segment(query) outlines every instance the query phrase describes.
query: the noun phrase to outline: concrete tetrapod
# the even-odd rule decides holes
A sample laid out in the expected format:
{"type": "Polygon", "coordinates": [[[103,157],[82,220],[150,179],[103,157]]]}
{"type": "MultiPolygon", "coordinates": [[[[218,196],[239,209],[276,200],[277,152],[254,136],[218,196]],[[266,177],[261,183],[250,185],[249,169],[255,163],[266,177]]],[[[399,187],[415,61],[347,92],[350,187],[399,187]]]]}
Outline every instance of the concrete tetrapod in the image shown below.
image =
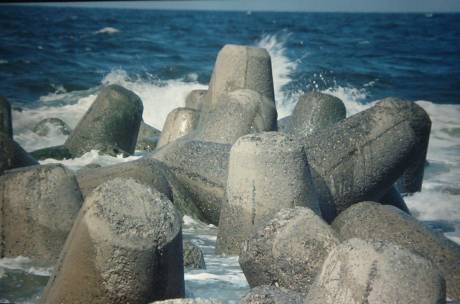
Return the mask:
{"type": "Polygon", "coordinates": [[[151,152],[156,148],[161,132],[155,128],[147,124],[143,121],[141,121],[138,136],[136,141],[136,145],[135,149],[138,150],[151,152]]]}
{"type": "Polygon", "coordinates": [[[76,173],[78,182],[83,196],[86,197],[98,186],[114,178],[132,178],[137,182],[154,188],[171,200],[172,200],[172,190],[165,176],[165,166],[160,162],[156,160],[145,157],[137,160],[97,168],[81,169],[76,173]]]}
{"type": "Polygon", "coordinates": [[[276,130],[277,114],[274,101],[269,99],[255,91],[246,89],[236,90],[226,94],[219,95],[216,102],[211,109],[204,110],[201,114],[200,119],[195,138],[200,140],[227,144],[231,144],[235,143],[237,139],[246,134],[276,130]]]}
{"type": "Polygon", "coordinates": [[[400,209],[408,214],[410,214],[410,212],[403,198],[395,186],[392,186],[388,192],[380,198],[378,200],[381,204],[386,205],[391,205],[400,209]]]}
{"type": "Polygon", "coordinates": [[[185,103],[185,107],[190,108],[197,110],[201,110],[202,105],[204,101],[205,97],[207,93],[207,90],[193,90],[186,96],[185,103]]]}
{"type": "Polygon", "coordinates": [[[219,218],[222,202],[224,198],[228,168],[228,162],[231,145],[200,141],[192,139],[186,136],[156,151],[152,157],[164,163],[172,172],[176,177],[178,181],[189,194],[189,197],[200,210],[203,215],[203,221],[217,225],[219,222],[219,218]]]}
{"type": "Polygon", "coordinates": [[[196,219],[203,220],[204,218],[200,211],[189,197],[188,191],[184,189],[170,170],[161,162],[150,157],[144,157],[137,160],[96,168],[88,168],[82,169],[77,172],[77,179],[82,193],[84,197],[88,196],[95,188],[101,184],[117,177],[122,178],[131,178],[141,184],[154,188],[171,200],[176,208],[182,215],[186,214],[196,219]]]}
{"type": "Polygon", "coordinates": [[[451,298],[456,299],[460,299],[460,245],[448,239],[441,233],[435,232],[411,216],[392,206],[387,206],[371,202],[362,202],[351,207],[336,218],[332,224],[333,228],[337,231],[342,239],[358,238],[366,240],[380,240],[393,243],[417,253],[434,263],[439,269],[446,281],[447,289],[447,295],[451,298]]]}
{"type": "Polygon", "coordinates": [[[303,295],[294,291],[274,286],[265,285],[261,285],[254,288],[247,294],[241,299],[240,304],[303,304],[303,295]]]}
{"type": "Polygon", "coordinates": [[[82,204],[82,197],[74,174],[63,166],[56,164],[35,166],[7,171],[4,175],[0,176],[0,257],[26,256],[52,266],[56,262],[82,204]]]}
{"type": "Polygon", "coordinates": [[[226,190],[226,198],[221,210],[216,250],[217,254],[239,254],[242,242],[247,239],[256,227],[270,219],[280,210],[284,208],[292,208],[296,206],[306,206],[319,213],[319,206],[317,196],[312,183],[308,165],[303,147],[296,139],[286,134],[275,132],[266,132],[242,136],[232,147],[230,154],[228,178],[226,190]]]}
{"type": "Polygon", "coordinates": [[[338,304],[365,303],[374,304],[389,303],[412,304],[434,304],[445,303],[445,283],[437,268],[424,258],[391,243],[379,242],[369,242],[359,239],[351,239],[335,247],[327,257],[321,270],[307,296],[304,303],[313,304],[338,304]]]}
{"type": "Polygon", "coordinates": [[[5,97],[0,96],[0,133],[4,133],[5,134],[11,139],[13,138],[12,117],[11,119],[11,106],[10,104],[5,97]]]}
{"type": "Polygon", "coordinates": [[[377,200],[389,191],[392,185],[410,165],[410,159],[418,158],[420,154],[418,134],[430,123],[429,118],[424,110],[416,104],[402,101],[385,100],[366,110],[350,117],[329,128],[317,132],[313,135],[303,139],[309,164],[315,185],[320,199],[322,215],[329,222],[352,204],[367,200],[377,200]]]}
{"type": "Polygon", "coordinates": [[[346,111],[345,106],[339,98],[326,94],[318,92],[311,92],[305,94],[300,97],[294,109],[288,124],[288,132],[297,136],[307,136],[323,129],[334,125],[346,117],[346,111]]]}
{"type": "Polygon", "coordinates": [[[0,132],[0,175],[6,170],[23,167],[30,166],[39,164],[30,154],[29,154],[17,143],[9,137],[9,135],[0,132]]]}
{"type": "Polygon", "coordinates": [[[51,276],[40,302],[49,304],[64,303],[68,304],[81,303],[92,303],[96,304],[109,303],[148,303],[152,301],[180,297],[184,297],[184,280],[182,250],[182,238],[180,218],[169,200],[157,191],[139,184],[133,180],[116,178],[97,187],[86,200],[67,240],[54,274],[51,276]]]}
{"type": "Polygon", "coordinates": [[[329,252],[339,244],[338,236],[333,229],[309,208],[297,207],[284,209],[275,214],[272,220],[267,221],[264,225],[260,225],[256,231],[244,242],[240,253],[239,262],[246,278],[251,287],[263,285],[274,285],[303,293],[307,293],[329,252]]]}
{"type": "Polygon", "coordinates": [[[171,142],[192,132],[197,126],[199,118],[199,113],[197,110],[189,108],[177,108],[169,113],[164,124],[160,138],[157,145],[157,149],[171,142]]]}
{"type": "Polygon", "coordinates": [[[79,156],[94,149],[110,155],[127,154],[132,154],[135,148],[139,129],[142,118],[143,108],[142,102],[136,94],[118,85],[109,85],[101,90],[96,99],[65,142],[65,146],[73,156],[79,156]]]}
{"type": "Polygon", "coordinates": [[[274,93],[271,60],[269,53],[265,49],[238,45],[226,44],[219,52],[214,67],[209,85],[209,89],[205,101],[205,108],[211,109],[217,102],[219,96],[223,94],[231,92],[238,89],[249,89],[257,92],[270,100],[274,100],[274,93]]]}
{"type": "Polygon", "coordinates": [[[402,195],[410,194],[421,191],[423,179],[429,140],[431,128],[431,121],[427,113],[420,107],[414,103],[412,103],[393,97],[382,99],[382,102],[391,103],[400,107],[402,111],[397,111],[393,114],[399,116],[401,120],[407,119],[411,121],[416,135],[417,143],[416,147],[417,151],[416,155],[410,159],[407,168],[397,182],[396,187],[402,195]],[[407,105],[417,108],[411,111],[406,111],[407,105]],[[404,107],[400,105],[405,105],[404,107]]]}

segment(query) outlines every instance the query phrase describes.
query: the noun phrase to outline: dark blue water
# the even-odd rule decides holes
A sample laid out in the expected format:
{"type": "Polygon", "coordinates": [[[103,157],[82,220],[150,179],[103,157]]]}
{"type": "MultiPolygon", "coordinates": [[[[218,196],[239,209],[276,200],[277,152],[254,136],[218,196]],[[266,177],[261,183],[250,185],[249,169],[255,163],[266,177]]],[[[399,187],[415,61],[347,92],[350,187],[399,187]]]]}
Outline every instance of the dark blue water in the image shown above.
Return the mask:
{"type": "Polygon", "coordinates": [[[99,84],[102,78],[114,69],[122,69],[132,77],[164,80],[184,78],[192,72],[198,76],[192,80],[207,84],[217,52],[226,43],[253,45],[265,35],[276,35],[285,40],[286,55],[298,65],[291,75],[291,81],[283,88],[285,92],[314,89],[323,90],[334,86],[367,88],[366,100],[373,100],[387,96],[394,95],[413,100],[428,100],[438,103],[460,103],[460,14],[355,14],[321,13],[195,12],[116,9],[33,7],[0,6],[0,93],[15,103],[34,104],[42,96],[59,89],[67,91],[84,90],[99,84]],[[116,29],[117,33],[96,33],[107,26],[116,29]]]}

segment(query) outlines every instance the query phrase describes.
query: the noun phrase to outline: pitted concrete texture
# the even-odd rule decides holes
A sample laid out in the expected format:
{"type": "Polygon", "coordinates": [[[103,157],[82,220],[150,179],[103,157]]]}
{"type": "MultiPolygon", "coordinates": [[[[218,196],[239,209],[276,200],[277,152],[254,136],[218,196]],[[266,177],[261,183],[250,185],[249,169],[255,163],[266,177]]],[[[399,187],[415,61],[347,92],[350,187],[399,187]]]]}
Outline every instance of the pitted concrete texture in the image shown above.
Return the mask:
{"type": "Polygon", "coordinates": [[[0,257],[26,256],[51,266],[56,262],[83,202],[76,178],[72,172],[60,164],[40,165],[7,171],[4,175],[0,176],[0,225],[1,229],[0,240],[0,257]]]}
{"type": "Polygon", "coordinates": [[[197,110],[201,110],[203,103],[207,93],[207,90],[193,90],[186,96],[185,103],[185,107],[190,108],[197,110]]]}
{"type": "Polygon", "coordinates": [[[260,226],[243,244],[239,258],[239,262],[250,286],[253,287],[263,285],[274,285],[302,293],[307,293],[329,252],[339,244],[338,236],[332,228],[310,209],[302,207],[283,209],[276,214],[273,219],[260,226]]]}
{"type": "Polygon", "coordinates": [[[271,59],[269,54],[266,49],[238,45],[226,44],[219,52],[214,67],[209,86],[208,93],[206,99],[207,107],[211,107],[218,102],[218,96],[239,89],[248,89],[253,90],[271,100],[274,100],[273,78],[272,74],[271,59]]]}
{"type": "Polygon", "coordinates": [[[262,285],[254,288],[246,295],[241,299],[240,304],[303,304],[303,295],[294,291],[274,286],[262,285]]]}
{"type": "Polygon", "coordinates": [[[172,204],[164,195],[153,189],[140,184],[131,179],[116,178],[99,186],[88,196],[63,250],[59,263],[41,299],[41,303],[146,303],[150,301],[184,296],[184,287],[181,225],[179,216],[172,204]]]}
{"type": "Polygon", "coordinates": [[[157,301],[153,303],[157,304],[224,304],[222,301],[210,299],[194,298],[196,299],[174,299],[162,301],[157,301]]]}
{"type": "Polygon", "coordinates": [[[338,123],[334,126],[318,132],[304,139],[306,153],[316,188],[320,199],[322,215],[329,223],[341,212],[353,204],[367,200],[376,201],[389,191],[394,183],[411,164],[411,159],[420,157],[420,150],[418,134],[424,129],[429,120],[428,116],[422,115],[424,111],[416,104],[400,101],[383,101],[368,109],[352,116],[338,123]]]}
{"type": "Polygon", "coordinates": [[[98,96],[66,141],[64,145],[70,152],[74,156],[79,156],[94,149],[106,154],[114,155],[123,154],[133,154],[135,148],[143,111],[143,104],[139,97],[134,93],[118,85],[110,85],[105,87],[99,92],[98,96]]]}
{"type": "Polygon", "coordinates": [[[358,238],[371,241],[376,240],[380,240],[390,242],[412,251],[430,260],[438,267],[446,281],[447,287],[447,295],[451,298],[456,299],[460,298],[460,245],[448,239],[441,233],[432,230],[411,216],[392,206],[386,206],[372,202],[362,202],[349,208],[335,219],[332,225],[340,235],[341,239],[346,240],[352,238],[358,238]]]}
{"type": "Polygon", "coordinates": [[[172,200],[172,190],[165,176],[165,167],[160,161],[145,157],[140,159],[113,165],[103,167],[82,169],[77,172],[77,177],[80,188],[83,195],[85,197],[89,196],[94,189],[100,185],[114,178],[131,178],[142,184],[154,188],[172,200]]]}
{"type": "Polygon", "coordinates": [[[238,254],[241,247],[241,242],[248,238],[252,231],[259,225],[270,219],[282,208],[292,208],[296,206],[303,206],[308,207],[320,214],[317,195],[312,183],[308,165],[303,147],[295,138],[286,134],[277,132],[265,132],[243,136],[234,144],[230,153],[229,170],[226,192],[226,197],[221,212],[216,251],[221,254],[238,254]]]}
{"type": "Polygon", "coordinates": [[[164,163],[173,173],[176,176],[177,180],[189,194],[189,197],[203,214],[203,220],[208,223],[218,225],[221,207],[224,196],[227,178],[229,154],[230,154],[231,145],[208,142],[191,139],[190,137],[186,136],[156,151],[152,157],[164,163]]]}
{"type": "Polygon", "coordinates": [[[269,99],[253,90],[245,89],[240,89],[225,94],[219,95],[217,103],[211,108],[207,108],[202,111],[195,138],[201,140],[226,144],[231,144],[235,143],[237,139],[246,134],[268,131],[276,131],[277,115],[274,101],[269,99]]]}
{"type": "Polygon", "coordinates": [[[386,303],[417,304],[436,304],[445,302],[445,289],[444,280],[435,266],[427,260],[411,252],[390,243],[380,242],[368,242],[358,239],[351,239],[341,244],[331,251],[324,264],[321,271],[310,290],[304,303],[315,304],[359,304],[363,303],[376,304],[386,303]]]}
{"type": "Polygon", "coordinates": [[[377,103],[377,105],[395,108],[397,110],[392,114],[402,120],[406,119],[410,122],[415,134],[417,142],[417,153],[410,159],[406,169],[402,175],[397,181],[396,186],[400,193],[405,195],[421,191],[424,173],[424,170],[431,128],[431,120],[426,112],[423,108],[412,102],[393,97],[388,97],[377,103]]]}
{"type": "Polygon", "coordinates": [[[197,110],[189,108],[177,108],[169,113],[164,124],[160,138],[156,148],[159,148],[172,142],[179,138],[184,136],[192,132],[197,126],[199,118],[199,113],[197,110]]]}
{"type": "Polygon", "coordinates": [[[298,136],[307,136],[313,134],[317,131],[334,125],[346,117],[346,110],[344,104],[339,98],[326,94],[318,92],[311,92],[305,94],[300,97],[294,109],[289,122],[288,132],[298,136]]]}

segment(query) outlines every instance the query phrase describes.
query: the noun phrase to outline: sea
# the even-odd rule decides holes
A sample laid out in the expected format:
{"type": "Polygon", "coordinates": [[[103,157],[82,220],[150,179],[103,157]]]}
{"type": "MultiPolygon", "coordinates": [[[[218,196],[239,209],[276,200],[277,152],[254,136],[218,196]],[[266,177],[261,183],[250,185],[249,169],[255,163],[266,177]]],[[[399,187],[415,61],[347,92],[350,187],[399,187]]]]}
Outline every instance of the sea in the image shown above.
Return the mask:
{"type": "MultiPolygon", "coordinates": [[[[432,120],[428,159],[422,191],[405,199],[414,216],[423,221],[436,221],[450,239],[460,244],[460,15],[431,13],[403,14],[240,12],[186,11],[28,6],[1,6],[0,11],[0,93],[12,103],[14,138],[26,151],[62,144],[67,137],[58,129],[52,129],[48,136],[40,136],[31,130],[43,118],[57,117],[74,127],[93,101],[102,85],[119,84],[137,93],[144,103],[143,120],[161,130],[167,114],[173,109],[183,105],[187,93],[195,89],[206,89],[217,53],[226,44],[240,44],[265,48],[271,54],[276,101],[279,118],[290,114],[300,95],[309,91],[321,91],[338,97],[346,104],[348,116],[370,107],[381,98],[395,96],[416,102],[428,112],[432,120]]],[[[185,276],[187,297],[219,298],[226,303],[236,303],[249,289],[236,257],[223,257],[214,255],[217,227],[196,221],[186,216],[184,220],[183,236],[203,249],[207,266],[206,270],[187,270],[185,276]]],[[[0,303],[36,303],[53,268],[20,256],[0,259],[0,303]]],[[[75,171],[90,163],[108,165],[140,158],[143,154],[139,151],[127,158],[104,155],[91,151],[79,158],[60,161],[75,171]]],[[[54,163],[58,160],[48,159],[41,163],[54,163]]]]}

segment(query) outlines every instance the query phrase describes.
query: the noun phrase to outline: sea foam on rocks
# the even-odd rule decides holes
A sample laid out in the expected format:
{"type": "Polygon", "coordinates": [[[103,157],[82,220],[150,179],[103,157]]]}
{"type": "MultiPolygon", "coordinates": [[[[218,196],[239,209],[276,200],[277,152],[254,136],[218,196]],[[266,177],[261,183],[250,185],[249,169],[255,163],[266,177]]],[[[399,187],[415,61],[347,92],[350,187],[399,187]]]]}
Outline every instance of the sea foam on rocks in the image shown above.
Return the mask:
{"type": "Polygon", "coordinates": [[[142,101],[135,93],[117,85],[109,85],[101,90],[96,99],[65,142],[65,146],[73,156],[79,156],[94,149],[98,150],[111,155],[116,155],[122,153],[128,155],[133,154],[142,117],[143,107],[142,101]]]}
{"type": "MultiPolygon", "coordinates": [[[[178,136],[139,161],[106,168],[84,168],[77,175],[86,202],[67,239],[56,273],[51,279],[42,301],[47,303],[47,297],[69,303],[80,301],[95,302],[95,298],[107,302],[144,302],[183,295],[181,272],[182,242],[178,243],[180,226],[176,225],[179,211],[214,224],[224,221],[237,223],[238,218],[221,212],[226,202],[231,177],[231,149],[240,138],[261,136],[260,131],[276,131],[278,111],[274,105],[283,103],[274,96],[280,96],[279,82],[274,90],[270,55],[263,49],[231,45],[223,48],[219,53],[208,90],[190,94],[188,102],[199,116],[198,126],[183,136],[178,136]],[[162,201],[172,213],[165,212],[166,238],[157,239],[142,227],[158,223],[155,212],[162,212],[152,201],[162,201]],[[164,250],[157,248],[157,244],[166,244],[164,250]],[[146,208],[140,212],[138,204],[146,208]]],[[[300,103],[296,112],[298,127],[314,131],[298,136],[307,166],[280,155],[281,166],[266,165],[264,177],[252,180],[273,199],[256,197],[242,200],[245,208],[251,206],[277,205],[272,212],[260,214],[261,209],[255,208],[254,224],[258,220],[256,232],[240,237],[243,244],[240,261],[251,285],[272,284],[284,286],[301,292],[319,303],[326,303],[332,298],[319,287],[331,283],[331,291],[347,304],[348,296],[368,299],[370,303],[379,303],[376,299],[385,299],[393,303],[397,294],[407,303],[429,303],[445,300],[442,275],[449,283],[453,275],[441,269],[439,273],[438,265],[406,251],[386,244],[385,237],[378,235],[364,244],[340,245],[338,234],[320,216],[314,205],[301,208],[287,195],[311,194],[310,188],[294,187],[304,180],[300,168],[309,167],[313,179],[311,188],[318,192],[321,214],[329,223],[338,216],[337,220],[365,198],[404,207],[403,202],[393,184],[403,173],[416,172],[407,179],[420,184],[420,160],[425,158],[424,151],[429,130],[429,117],[413,103],[392,98],[369,105],[363,112],[344,119],[339,102],[336,116],[320,101],[318,108],[327,110],[314,113],[300,103]],[[284,179],[277,179],[297,164],[297,172],[284,179]],[[349,276],[355,276],[356,270],[358,285],[346,285],[349,276]],[[288,216],[282,221],[276,213],[281,207],[288,216]],[[412,283],[424,292],[416,293],[407,286],[412,283]],[[311,126],[302,125],[306,117],[313,117],[311,126]],[[254,256],[248,253],[251,249],[264,248],[254,256]],[[379,277],[369,279],[364,274],[375,274],[379,277]],[[366,283],[374,284],[371,291],[365,287],[366,283]],[[334,265],[339,263],[345,267],[335,269],[334,265]]],[[[129,80],[122,73],[112,72],[103,80],[104,85],[116,83],[136,92],[150,111],[139,114],[137,106],[132,113],[135,118],[126,130],[129,144],[120,145],[112,139],[101,138],[101,146],[93,146],[80,158],[61,161],[77,169],[95,159],[95,147],[105,153],[119,152],[127,155],[139,138],[137,131],[142,115],[147,123],[159,128],[168,111],[182,107],[187,91],[206,88],[194,83],[171,82],[146,93],[145,84],[129,80]],[[151,95],[168,90],[167,106],[158,109],[151,95]],[[178,90],[170,89],[176,83],[178,90]]],[[[208,274],[195,270],[187,276],[199,281],[189,293],[202,292],[202,283],[215,286],[214,295],[229,292],[221,287],[220,271],[208,274]]],[[[271,285],[258,293],[265,299],[295,301],[297,293],[271,285]]],[[[209,268],[215,271],[236,263],[236,257],[210,257],[211,248],[204,248],[209,268]]],[[[250,194],[252,167],[239,164],[247,183],[237,183],[233,190],[234,195],[250,194]]],[[[280,147],[278,142],[257,147],[254,159],[280,147]]],[[[236,265],[231,273],[224,273],[240,287],[247,288],[236,265]]],[[[141,155],[137,154],[128,158],[99,156],[102,164],[134,160],[141,155]]],[[[95,97],[95,89],[76,106],[80,110],[88,108],[95,97]]],[[[228,236],[238,235],[239,224],[218,228],[228,236]]],[[[111,111],[104,119],[117,121],[111,111]]],[[[72,117],[70,126],[75,127],[79,117],[72,117]]],[[[311,93],[319,96],[317,100],[330,99],[321,94],[311,93]]],[[[186,303],[201,300],[172,300],[186,303]]],[[[452,260],[454,270],[458,259],[454,256],[452,260]]],[[[21,132],[21,145],[25,138],[21,132]]],[[[257,299],[257,289],[252,293],[257,299]]]]}

